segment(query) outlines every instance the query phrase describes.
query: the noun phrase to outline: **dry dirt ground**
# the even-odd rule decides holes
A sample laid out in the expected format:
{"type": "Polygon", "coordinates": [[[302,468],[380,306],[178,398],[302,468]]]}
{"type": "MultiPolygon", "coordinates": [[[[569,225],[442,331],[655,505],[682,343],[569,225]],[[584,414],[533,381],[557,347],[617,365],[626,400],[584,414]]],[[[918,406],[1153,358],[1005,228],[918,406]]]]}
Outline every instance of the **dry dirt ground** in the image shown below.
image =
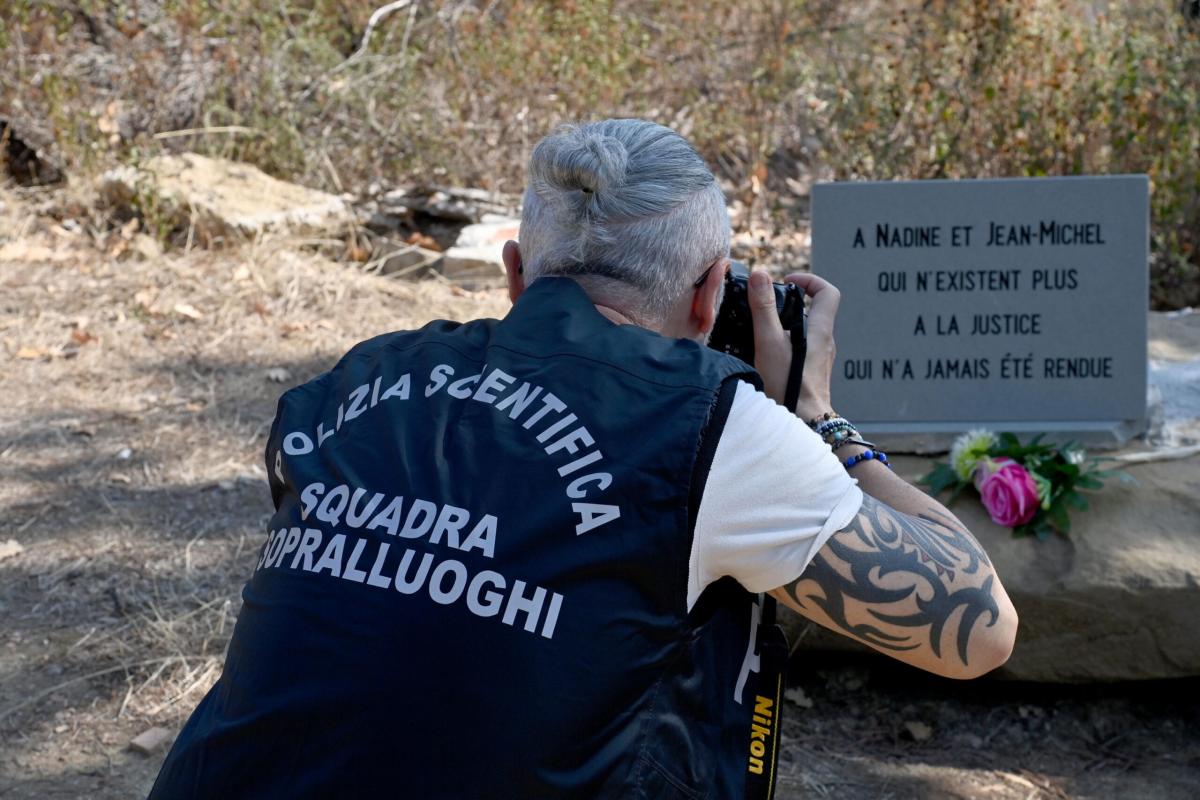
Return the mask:
{"type": "MultiPolygon", "coordinates": [[[[124,798],[145,796],[164,753],[140,755],[127,747],[134,736],[156,725],[174,732],[219,674],[222,653],[239,608],[239,590],[263,540],[269,507],[261,455],[275,399],[284,387],[318,374],[361,338],[439,317],[466,318],[503,314],[507,303],[502,291],[468,293],[440,282],[400,283],[305,251],[302,243],[264,240],[220,252],[193,251],[146,258],[133,254],[119,231],[97,232],[85,214],[74,221],[35,213],[38,199],[0,192],[0,366],[4,399],[0,412],[0,555],[0,617],[0,799],[69,797],[124,798]]],[[[789,705],[779,797],[912,798],[1193,798],[1200,792],[1200,728],[1195,702],[1200,684],[1072,689],[935,681],[879,661],[850,662],[812,656],[796,668],[797,704],[789,705]]]]}

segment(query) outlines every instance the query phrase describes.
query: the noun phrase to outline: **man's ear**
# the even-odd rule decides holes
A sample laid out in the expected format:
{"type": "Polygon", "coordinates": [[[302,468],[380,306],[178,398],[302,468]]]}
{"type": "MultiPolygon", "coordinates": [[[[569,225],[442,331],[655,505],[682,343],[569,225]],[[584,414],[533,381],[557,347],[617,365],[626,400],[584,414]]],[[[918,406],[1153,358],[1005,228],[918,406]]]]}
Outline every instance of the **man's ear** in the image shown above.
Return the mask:
{"type": "Polygon", "coordinates": [[[502,252],[502,258],[505,268],[510,299],[514,304],[525,290],[525,281],[523,273],[523,264],[518,243],[509,239],[504,245],[502,252]]]}
{"type": "Polygon", "coordinates": [[[718,311],[717,306],[721,293],[729,263],[728,259],[722,258],[715,263],[708,273],[703,283],[694,291],[692,305],[692,321],[701,335],[708,335],[714,327],[718,311]]]}

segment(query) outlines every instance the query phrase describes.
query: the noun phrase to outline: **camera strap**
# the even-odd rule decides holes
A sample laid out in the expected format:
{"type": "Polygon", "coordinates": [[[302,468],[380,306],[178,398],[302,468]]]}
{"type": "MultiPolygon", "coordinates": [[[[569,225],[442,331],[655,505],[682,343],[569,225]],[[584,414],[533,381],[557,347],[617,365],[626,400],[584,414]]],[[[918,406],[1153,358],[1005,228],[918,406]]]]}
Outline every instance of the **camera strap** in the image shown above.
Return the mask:
{"type": "Polygon", "coordinates": [[[785,393],[785,407],[794,413],[798,402],[806,353],[806,343],[805,326],[802,324],[797,326],[790,331],[793,353],[785,393]]]}
{"type": "Polygon", "coordinates": [[[776,601],[769,595],[764,594],[757,639],[758,673],[750,726],[745,795],[746,800],[772,800],[775,791],[782,724],[783,701],[786,684],[789,649],[785,633],[776,622],[776,601]]]}
{"type": "MultiPolygon", "coordinates": [[[[759,662],[757,688],[751,722],[745,792],[746,800],[773,800],[776,785],[780,738],[782,734],[782,712],[790,650],[784,630],[776,622],[777,600],[764,593],[756,643],[759,662]]],[[[794,413],[798,402],[807,350],[805,323],[801,323],[789,331],[793,351],[785,392],[785,406],[794,413]]]]}
{"type": "MultiPolygon", "coordinates": [[[[758,631],[757,650],[759,658],[758,685],[751,722],[745,797],[749,800],[772,800],[776,786],[779,745],[782,729],[783,694],[785,690],[790,649],[783,628],[776,623],[777,601],[765,593],[762,597],[762,611],[758,631]]],[[[790,331],[793,352],[785,393],[785,406],[794,413],[798,402],[806,354],[805,327],[803,323],[790,331]]]]}

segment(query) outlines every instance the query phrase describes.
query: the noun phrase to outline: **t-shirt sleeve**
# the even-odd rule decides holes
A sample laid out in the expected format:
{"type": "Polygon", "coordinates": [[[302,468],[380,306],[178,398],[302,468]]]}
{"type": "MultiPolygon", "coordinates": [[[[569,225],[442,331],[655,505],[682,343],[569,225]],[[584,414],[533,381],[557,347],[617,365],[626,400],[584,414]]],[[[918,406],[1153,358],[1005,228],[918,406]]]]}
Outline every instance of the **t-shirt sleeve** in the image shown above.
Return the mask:
{"type": "Polygon", "coordinates": [[[797,578],[831,535],[847,526],[860,509],[863,493],[831,450],[807,425],[752,386],[740,382],[714,454],[697,515],[689,564],[688,607],[692,607],[709,583],[730,575],[750,592],[762,592],[777,588],[797,578]]]}

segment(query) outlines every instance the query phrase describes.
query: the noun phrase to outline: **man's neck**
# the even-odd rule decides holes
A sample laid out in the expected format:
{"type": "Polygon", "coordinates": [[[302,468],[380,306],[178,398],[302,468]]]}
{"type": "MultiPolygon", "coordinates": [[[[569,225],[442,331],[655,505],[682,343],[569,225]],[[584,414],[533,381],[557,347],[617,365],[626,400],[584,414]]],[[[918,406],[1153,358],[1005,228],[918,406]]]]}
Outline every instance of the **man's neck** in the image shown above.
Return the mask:
{"type": "Polygon", "coordinates": [[[635,325],[655,330],[654,328],[636,321],[629,316],[618,310],[606,305],[595,303],[595,307],[600,314],[616,324],[621,325],[635,325]]]}

